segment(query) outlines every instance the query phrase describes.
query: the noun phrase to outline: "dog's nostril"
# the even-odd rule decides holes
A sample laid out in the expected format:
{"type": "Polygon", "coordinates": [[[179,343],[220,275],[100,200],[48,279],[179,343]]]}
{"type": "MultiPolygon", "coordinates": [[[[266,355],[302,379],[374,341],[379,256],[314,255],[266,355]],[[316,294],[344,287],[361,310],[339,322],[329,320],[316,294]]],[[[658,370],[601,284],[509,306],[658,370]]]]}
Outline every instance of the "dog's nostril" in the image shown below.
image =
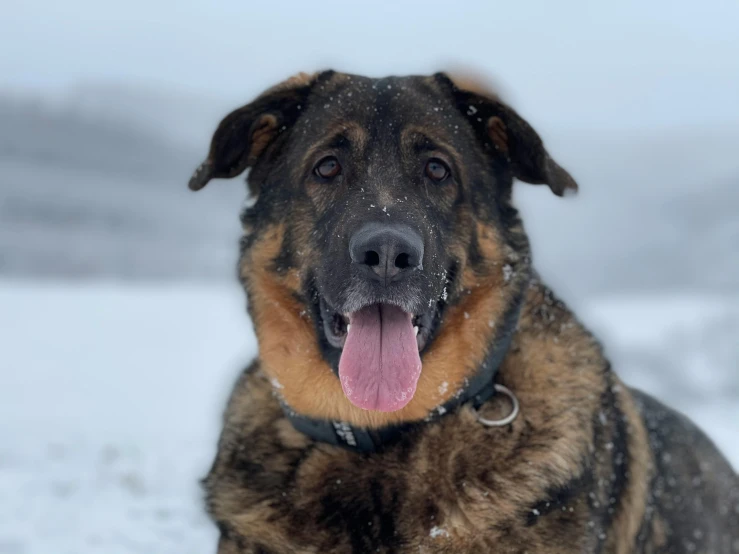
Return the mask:
{"type": "Polygon", "coordinates": [[[415,269],[422,269],[420,263],[423,258],[424,250],[423,239],[418,232],[406,225],[395,225],[383,223],[371,222],[365,224],[358,230],[353,233],[349,241],[349,253],[352,265],[352,272],[363,278],[382,281],[389,287],[390,281],[397,281],[413,274],[415,269]]]}
{"type": "Polygon", "coordinates": [[[410,265],[410,256],[406,253],[400,253],[395,259],[394,264],[396,268],[401,269],[407,269],[410,265]]]}
{"type": "Polygon", "coordinates": [[[379,259],[379,253],[375,251],[371,250],[365,252],[363,264],[369,266],[373,267],[379,265],[380,260],[379,259]]]}

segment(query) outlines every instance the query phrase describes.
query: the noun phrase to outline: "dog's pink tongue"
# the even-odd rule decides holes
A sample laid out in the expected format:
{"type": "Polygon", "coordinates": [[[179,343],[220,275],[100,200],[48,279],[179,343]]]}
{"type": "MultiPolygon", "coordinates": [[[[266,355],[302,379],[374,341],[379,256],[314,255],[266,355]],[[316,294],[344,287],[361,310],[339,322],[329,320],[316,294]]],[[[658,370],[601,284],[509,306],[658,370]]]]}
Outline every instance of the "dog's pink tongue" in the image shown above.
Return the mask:
{"type": "Polygon", "coordinates": [[[339,375],[344,393],[351,402],[362,409],[389,412],[401,409],[413,398],[422,367],[412,323],[411,315],[394,306],[381,304],[366,307],[350,316],[350,327],[339,363],[339,375]]]}

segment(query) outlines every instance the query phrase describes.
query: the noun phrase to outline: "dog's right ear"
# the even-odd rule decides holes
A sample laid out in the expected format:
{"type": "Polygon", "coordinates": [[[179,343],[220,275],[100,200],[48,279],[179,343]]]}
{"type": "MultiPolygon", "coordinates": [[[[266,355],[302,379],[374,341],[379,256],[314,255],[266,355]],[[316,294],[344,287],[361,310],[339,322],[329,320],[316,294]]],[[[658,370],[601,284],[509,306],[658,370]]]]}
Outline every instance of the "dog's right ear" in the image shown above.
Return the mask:
{"type": "Polygon", "coordinates": [[[202,189],[213,178],[231,178],[237,176],[257,163],[280,133],[292,126],[298,118],[318,75],[301,73],[269,89],[252,102],[232,112],[221,121],[212,138],[208,157],[195,171],[189,182],[189,188],[194,191],[202,189]]]}
{"type": "Polygon", "coordinates": [[[579,186],[568,172],[563,168],[549,155],[541,139],[532,126],[511,108],[499,100],[497,96],[476,82],[458,78],[454,79],[443,73],[437,73],[433,78],[452,93],[458,107],[468,118],[473,128],[484,143],[493,146],[495,150],[508,161],[514,176],[523,182],[548,185],[552,192],[558,196],[576,192],[579,186]]]}

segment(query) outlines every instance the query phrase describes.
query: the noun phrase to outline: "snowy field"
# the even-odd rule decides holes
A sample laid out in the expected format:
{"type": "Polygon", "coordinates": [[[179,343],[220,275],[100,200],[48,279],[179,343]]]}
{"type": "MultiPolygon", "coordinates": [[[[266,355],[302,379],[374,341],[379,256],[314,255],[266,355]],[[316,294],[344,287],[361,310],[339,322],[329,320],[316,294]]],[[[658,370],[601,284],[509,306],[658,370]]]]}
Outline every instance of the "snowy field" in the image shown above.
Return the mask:
{"type": "MultiPolygon", "coordinates": [[[[216,532],[202,512],[198,479],[204,475],[213,456],[220,414],[228,390],[238,371],[255,352],[255,342],[245,313],[242,293],[236,286],[154,285],[31,285],[4,281],[0,291],[0,554],[80,554],[93,553],[201,554],[215,550],[216,532]]],[[[629,296],[592,301],[577,311],[603,338],[619,372],[630,382],[647,390],[690,415],[727,453],[735,467],[739,467],[739,297],[672,296],[662,298],[629,296]]]]}

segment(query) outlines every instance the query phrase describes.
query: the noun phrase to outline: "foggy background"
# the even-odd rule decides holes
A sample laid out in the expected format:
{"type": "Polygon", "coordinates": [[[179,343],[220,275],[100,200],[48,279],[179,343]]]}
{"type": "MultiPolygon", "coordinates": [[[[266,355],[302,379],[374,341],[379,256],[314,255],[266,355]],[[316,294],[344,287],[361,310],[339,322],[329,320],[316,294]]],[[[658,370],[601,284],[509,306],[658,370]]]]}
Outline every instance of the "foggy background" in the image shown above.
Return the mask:
{"type": "Polygon", "coordinates": [[[739,466],[739,131],[739,4],[728,1],[595,4],[584,2],[266,2],[129,2],[5,0],[0,15],[0,318],[0,554],[87,552],[213,552],[216,532],[202,515],[196,479],[204,475],[213,455],[220,414],[229,385],[256,350],[235,274],[240,208],[246,194],[242,178],[215,182],[197,195],[186,190],[187,179],[206,154],[212,131],[225,114],[292,73],[330,68],[377,77],[461,68],[482,73],[539,132],[553,157],[579,181],[578,197],[559,200],[545,188],[516,183],[515,194],[533,245],[535,265],[552,286],[602,338],[619,374],[693,417],[739,466]]]}

